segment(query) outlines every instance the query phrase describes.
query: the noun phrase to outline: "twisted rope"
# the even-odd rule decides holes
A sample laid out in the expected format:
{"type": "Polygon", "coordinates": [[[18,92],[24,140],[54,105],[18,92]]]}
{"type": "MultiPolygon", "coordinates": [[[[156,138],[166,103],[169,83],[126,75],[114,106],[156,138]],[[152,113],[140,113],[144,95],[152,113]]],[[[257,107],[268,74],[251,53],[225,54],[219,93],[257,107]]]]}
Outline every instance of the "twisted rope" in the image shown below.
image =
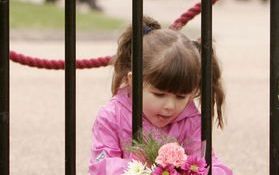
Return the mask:
{"type": "MultiPolygon", "coordinates": [[[[201,3],[198,3],[194,5],[195,6],[189,9],[184,13],[177,19],[173,22],[169,28],[176,30],[179,30],[184,26],[192,19],[201,12],[201,3]]],[[[218,1],[219,0],[212,0],[212,4],[216,4],[214,3],[218,1]]]]}
{"type": "MultiPolygon", "coordinates": [[[[34,57],[28,56],[18,53],[14,51],[10,51],[10,60],[17,63],[28,66],[42,69],[46,69],[59,70],[64,69],[65,65],[65,61],[63,60],[45,59],[34,57]]],[[[184,26],[192,19],[201,12],[201,3],[197,3],[193,7],[189,9],[171,24],[169,28],[176,30],[179,30],[184,26]]],[[[111,62],[112,57],[110,56],[106,56],[104,57],[93,58],[87,59],[78,59],[76,62],[76,68],[79,69],[83,69],[96,68],[109,65],[111,62]]],[[[214,3],[219,0],[212,0],[212,4],[215,4],[214,3]]]]}
{"type": "MultiPolygon", "coordinates": [[[[25,65],[32,67],[48,69],[53,69],[55,70],[64,69],[65,63],[65,61],[63,60],[50,60],[33,57],[27,56],[11,51],[10,54],[10,59],[15,62],[20,64],[25,65]]],[[[80,69],[91,68],[95,68],[109,65],[110,61],[112,57],[110,56],[105,56],[107,57],[102,57],[87,59],[81,59],[76,61],[76,68],[80,69]]]]}

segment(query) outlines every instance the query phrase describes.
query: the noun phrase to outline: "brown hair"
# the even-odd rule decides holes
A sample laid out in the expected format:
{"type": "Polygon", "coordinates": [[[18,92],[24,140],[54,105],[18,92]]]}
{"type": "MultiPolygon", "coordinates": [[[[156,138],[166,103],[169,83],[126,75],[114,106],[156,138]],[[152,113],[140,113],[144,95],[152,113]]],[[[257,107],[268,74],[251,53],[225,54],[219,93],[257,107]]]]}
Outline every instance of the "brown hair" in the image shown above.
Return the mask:
{"type": "MultiPolygon", "coordinates": [[[[145,84],[149,84],[158,89],[176,94],[185,94],[194,93],[199,94],[200,85],[200,70],[201,66],[200,63],[201,57],[197,47],[193,42],[180,32],[169,29],[162,29],[159,23],[153,19],[145,16],[143,19],[143,25],[144,31],[149,31],[143,35],[143,80],[145,84]]],[[[123,83],[127,83],[127,75],[131,70],[131,61],[132,63],[131,52],[132,28],[130,25],[119,39],[117,53],[114,59],[114,73],[112,83],[112,92],[114,96],[118,89],[123,83]]],[[[213,89],[214,93],[213,106],[216,101],[218,120],[218,124],[222,129],[223,125],[222,112],[221,108],[223,103],[224,95],[219,81],[221,73],[217,61],[213,61],[213,73],[213,79],[214,85],[213,89]],[[215,88],[215,82],[217,83],[215,88]]]]}
{"type": "MultiPolygon", "coordinates": [[[[222,83],[221,75],[221,71],[216,54],[214,47],[212,50],[212,93],[213,93],[212,96],[213,96],[211,104],[212,106],[212,112],[211,116],[213,117],[216,112],[217,114],[217,118],[218,126],[221,128],[223,128],[224,124],[223,115],[223,106],[225,99],[225,95],[222,83]]],[[[201,52],[201,41],[199,38],[197,41],[193,41],[194,45],[198,48],[199,52],[201,52]]],[[[200,80],[200,91],[201,93],[201,82],[200,80]]],[[[198,96],[202,95],[200,93],[199,92],[198,96]]]]}

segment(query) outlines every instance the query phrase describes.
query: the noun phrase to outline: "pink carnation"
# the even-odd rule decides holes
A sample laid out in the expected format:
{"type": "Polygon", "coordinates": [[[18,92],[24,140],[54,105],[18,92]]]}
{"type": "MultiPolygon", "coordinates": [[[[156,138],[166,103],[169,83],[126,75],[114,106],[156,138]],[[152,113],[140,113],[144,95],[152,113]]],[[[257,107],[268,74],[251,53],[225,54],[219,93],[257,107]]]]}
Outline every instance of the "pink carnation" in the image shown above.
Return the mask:
{"type": "Polygon", "coordinates": [[[187,158],[187,157],[183,148],[184,147],[179,146],[178,143],[168,143],[164,145],[159,149],[157,158],[156,158],[155,162],[163,167],[167,166],[168,165],[172,165],[176,167],[179,167],[184,164],[187,158]]]}

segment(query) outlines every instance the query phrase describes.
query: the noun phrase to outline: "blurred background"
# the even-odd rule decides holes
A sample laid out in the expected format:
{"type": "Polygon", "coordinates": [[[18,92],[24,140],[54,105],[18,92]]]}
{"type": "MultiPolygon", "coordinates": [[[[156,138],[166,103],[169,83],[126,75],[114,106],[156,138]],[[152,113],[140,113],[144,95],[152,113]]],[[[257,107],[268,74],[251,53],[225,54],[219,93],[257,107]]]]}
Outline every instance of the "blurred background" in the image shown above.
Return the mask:
{"type": "MultiPolygon", "coordinates": [[[[269,173],[269,1],[261,0],[220,0],[213,6],[213,36],[217,53],[222,66],[223,78],[226,91],[226,110],[225,114],[227,123],[223,131],[214,128],[213,143],[214,149],[220,159],[226,164],[233,169],[235,175],[264,175],[269,173]]],[[[11,139],[10,155],[11,161],[11,175],[59,175],[64,174],[64,134],[65,127],[64,100],[65,95],[64,76],[64,71],[57,71],[32,68],[11,62],[10,69],[11,77],[10,81],[11,139]]],[[[35,57],[51,59],[64,59],[64,0],[10,0],[10,49],[19,53],[35,57]]],[[[77,5],[77,58],[93,58],[101,56],[110,56],[116,53],[117,39],[120,34],[131,21],[132,0],[78,0],[77,5]]],[[[109,66],[100,68],[81,70],[77,70],[77,175],[87,174],[91,140],[91,127],[98,109],[108,101],[111,96],[110,88],[113,69],[109,66]]],[[[166,28],[184,12],[195,4],[199,0],[144,0],[144,14],[149,15],[160,21],[166,28]]],[[[185,26],[181,31],[194,40],[200,37],[200,14],[185,26]]]]}

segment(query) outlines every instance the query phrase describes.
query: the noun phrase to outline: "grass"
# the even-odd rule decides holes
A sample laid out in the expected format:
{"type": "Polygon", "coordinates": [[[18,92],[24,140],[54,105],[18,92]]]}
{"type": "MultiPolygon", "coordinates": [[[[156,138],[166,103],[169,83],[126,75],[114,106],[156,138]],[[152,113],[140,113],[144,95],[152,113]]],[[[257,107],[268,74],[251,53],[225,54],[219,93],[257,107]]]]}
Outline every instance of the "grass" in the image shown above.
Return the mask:
{"type": "MultiPolygon", "coordinates": [[[[22,2],[17,0],[10,0],[10,25],[11,29],[40,29],[38,30],[47,29],[59,29],[64,30],[64,26],[65,24],[64,20],[65,16],[64,13],[64,9],[51,4],[34,4],[26,2],[22,2]]],[[[86,31],[109,31],[118,28],[122,26],[124,22],[120,19],[116,19],[106,16],[100,12],[91,11],[84,13],[80,13],[78,10],[76,13],[76,24],[77,30],[86,31]]]]}

